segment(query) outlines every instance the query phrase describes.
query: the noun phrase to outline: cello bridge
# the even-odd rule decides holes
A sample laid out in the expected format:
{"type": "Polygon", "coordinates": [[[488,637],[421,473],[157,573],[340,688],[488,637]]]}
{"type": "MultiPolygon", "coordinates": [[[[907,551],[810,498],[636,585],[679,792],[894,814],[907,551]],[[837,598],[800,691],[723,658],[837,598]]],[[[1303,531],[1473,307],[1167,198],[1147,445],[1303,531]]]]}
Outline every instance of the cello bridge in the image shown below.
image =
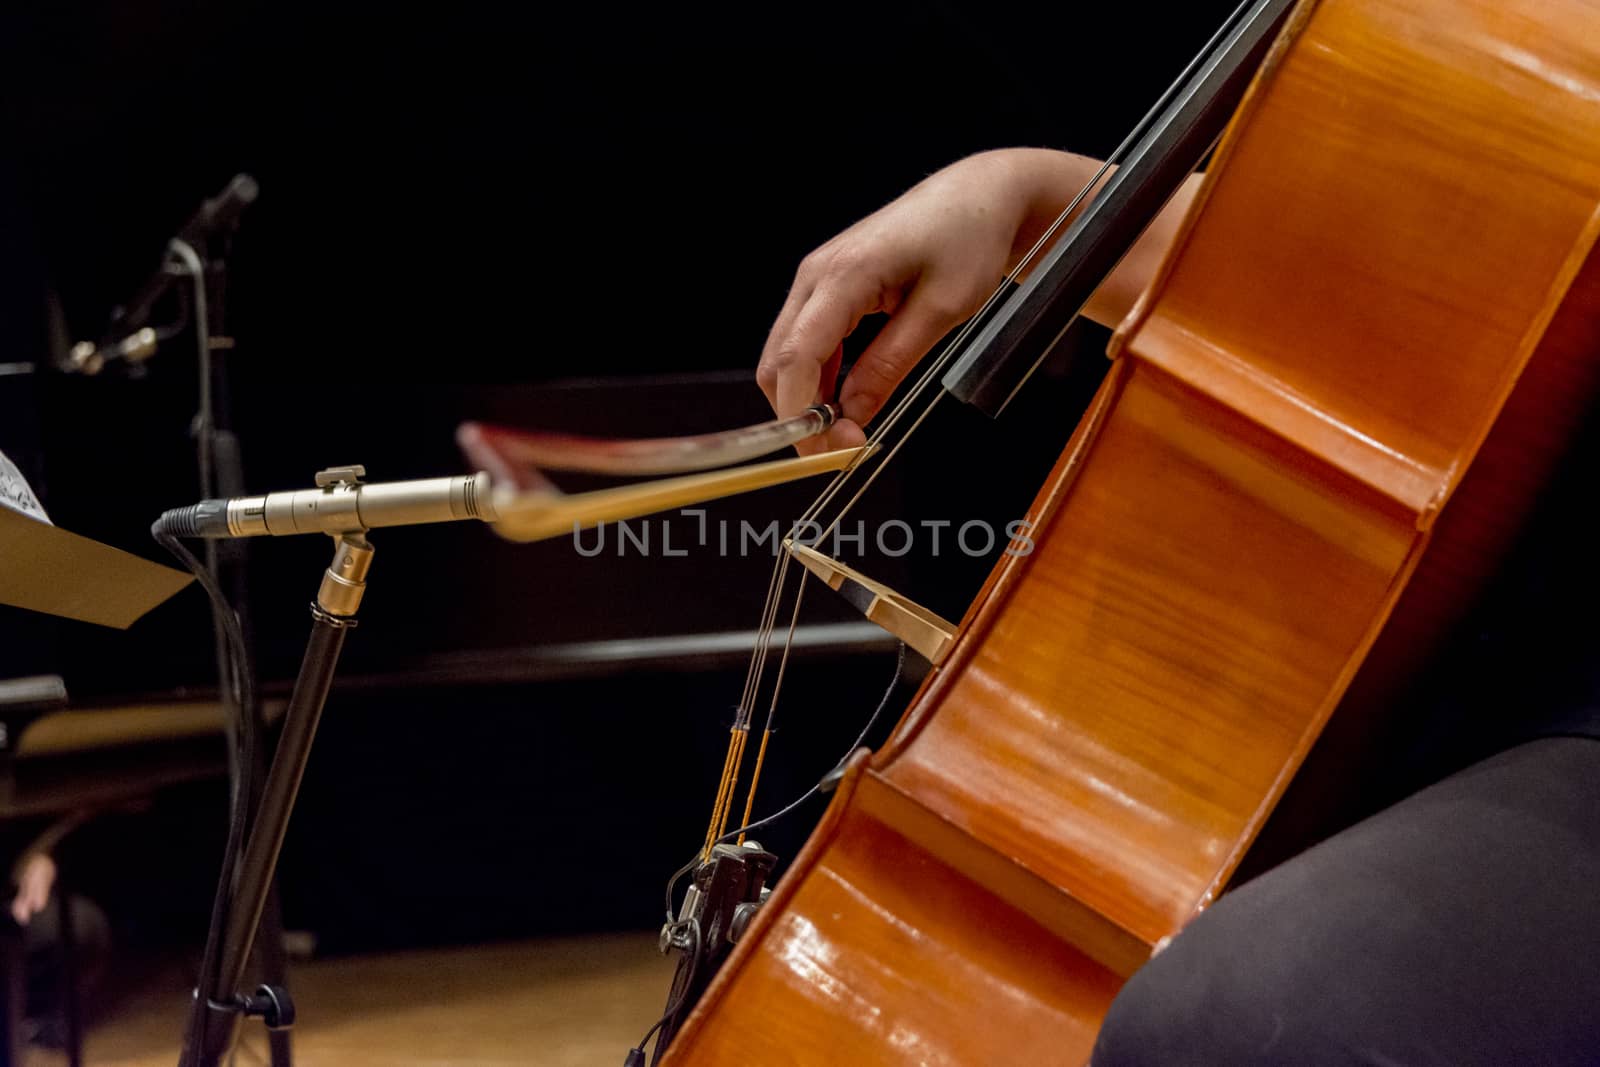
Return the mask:
{"type": "Polygon", "coordinates": [[[861,611],[865,617],[902,641],[935,666],[939,665],[952,647],[957,629],[956,625],[890,588],[792,538],[786,538],[783,545],[790,556],[861,611]]]}

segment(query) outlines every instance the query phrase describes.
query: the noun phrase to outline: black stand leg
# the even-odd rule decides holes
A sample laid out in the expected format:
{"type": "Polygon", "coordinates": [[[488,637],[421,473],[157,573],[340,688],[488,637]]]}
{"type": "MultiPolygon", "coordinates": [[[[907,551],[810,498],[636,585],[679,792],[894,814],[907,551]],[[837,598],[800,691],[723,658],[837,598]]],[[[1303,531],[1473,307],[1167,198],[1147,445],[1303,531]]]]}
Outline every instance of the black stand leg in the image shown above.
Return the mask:
{"type": "MultiPolygon", "coordinates": [[[[256,951],[261,978],[264,983],[287,989],[287,957],[284,949],[282,911],[277,879],[273,878],[261,924],[256,951]]],[[[287,1028],[276,1028],[268,1031],[268,1042],[270,1067],[292,1067],[291,1031],[287,1028]]]]}
{"type": "MultiPolygon", "coordinates": [[[[227,332],[226,308],[228,247],[232,231],[225,228],[193,245],[174,240],[170,250],[193,276],[199,289],[191,303],[198,343],[199,408],[193,421],[201,494],[206,498],[243,496],[244,480],[238,438],[230,431],[231,413],[229,409],[228,358],[214,359],[213,355],[231,353],[234,342],[227,332]]],[[[206,567],[227,592],[248,641],[251,637],[246,560],[246,541],[207,541],[205,548],[206,567]]],[[[286,961],[282,948],[282,919],[274,886],[260,919],[260,932],[254,962],[262,982],[282,988],[287,984],[286,961]]],[[[231,778],[252,783],[245,801],[252,816],[260,803],[265,766],[260,756],[265,747],[258,743],[255,767],[231,767],[231,778]]],[[[237,689],[229,684],[231,664],[221,619],[212,619],[220,692],[237,689]]],[[[252,731],[258,739],[267,733],[259,701],[237,710],[236,729],[252,731]]],[[[291,1067],[292,1059],[288,1033],[274,1033],[270,1043],[272,1067],[291,1067]]],[[[236,738],[230,737],[230,751],[238,751],[236,738]]]]}
{"type": "Polygon", "coordinates": [[[69,1067],[82,1067],[82,1047],[83,1041],[75,919],[72,896],[67,886],[58,881],[56,896],[59,926],[58,937],[60,996],[64,1025],[64,1041],[69,1067]]]}
{"type": "Polygon", "coordinates": [[[22,931],[11,919],[9,915],[0,916],[0,1067],[19,1067],[22,1063],[25,984],[25,954],[22,931]]]}
{"type": "MultiPolygon", "coordinates": [[[[359,533],[342,535],[312,611],[313,625],[307,649],[286,711],[277,748],[263,787],[261,801],[233,878],[219,945],[208,945],[205,958],[216,961],[209,974],[202,974],[194,1002],[180,1067],[218,1067],[235,1039],[241,1011],[239,996],[289,820],[347,631],[355,625],[354,615],[364,589],[372,548],[359,533]]],[[[268,1008],[268,1025],[277,1023],[270,1012],[273,995],[257,999],[256,1009],[268,1008]]]]}
{"type": "MultiPolygon", "coordinates": [[[[284,950],[282,910],[277,881],[275,876],[270,883],[254,946],[254,972],[263,984],[287,989],[287,958],[284,950]]],[[[269,1030],[268,1041],[270,1067],[292,1067],[291,1035],[288,1029],[269,1030]]],[[[266,757],[268,745],[259,743],[254,746],[256,754],[251,776],[253,786],[250,800],[252,817],[259,806],[268,767],[266,757]]],[[[245,713],[255,715],[254,731],[258,739],[266,739],[270,734],[260,703],[256,701],[255,708],[245,713]]],[[[246,641],[252,639],[246,629],[246,641]]]]}

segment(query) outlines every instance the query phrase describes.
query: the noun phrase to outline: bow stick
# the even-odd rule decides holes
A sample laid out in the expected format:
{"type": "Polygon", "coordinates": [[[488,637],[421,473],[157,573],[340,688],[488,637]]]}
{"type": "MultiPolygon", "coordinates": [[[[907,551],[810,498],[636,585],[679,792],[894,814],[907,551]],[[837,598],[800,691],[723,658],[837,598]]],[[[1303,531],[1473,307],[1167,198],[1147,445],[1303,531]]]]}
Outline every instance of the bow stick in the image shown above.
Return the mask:
{"type": "Polygon", "coordinates": [[[469,460],[491,476],[496,532],[509,540],[529,543],[601,524],[691,505],[846,468],[866,450],[860,447],[735,467],[724,466],[782,449],[825,431],[837,417],[837,409],[821,404],[795,417],[712,434],[652,439],[607,439],[522,431],[468,422],[459,427],[456,440],[469,460]],[[577,494],[564,494],[540,468],[606,474],[658,474],[689,471],[698,473],[577,494]]]}

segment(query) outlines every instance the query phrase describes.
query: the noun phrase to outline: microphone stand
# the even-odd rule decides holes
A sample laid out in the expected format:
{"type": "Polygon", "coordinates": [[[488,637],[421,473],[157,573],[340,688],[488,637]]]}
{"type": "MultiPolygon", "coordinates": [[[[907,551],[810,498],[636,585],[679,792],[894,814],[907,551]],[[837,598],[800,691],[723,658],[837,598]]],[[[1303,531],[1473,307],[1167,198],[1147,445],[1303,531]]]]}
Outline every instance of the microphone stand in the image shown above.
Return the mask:
{"type": "Polygon", "coordinates": [[[275,869],[287,827],[347,631],[354,627],[373,550],[362,529],[335,535],[334,559],[325,571],[315,602],[311,606],[312,632],[283,720],[280,737],[240,858],[217,943],[207,945],[205,959],[217,961],[197,986],[180,1067],[219,1067],[232,1046],[242,1016],[262,1017],[272,1035],[284,1032],[294,1023],[294,1005],[283,986],[266,983],[247,996],[239,992],[263,914],[273,891],[275,869]]]}
{"type": "MultiPolygon", "coordinates": [[[[206,201],[168,244],[170,258],[125,310],[118,311],[115,333],[146,322],[173,276],[188,275],[195,287],[189,305],[197,342],[198,409],[192,423],[201,496],[237,496],[245,491],[242,458],[237,436],[231,431],[227,361],[213,356],[233,351],[234,341],[227,331],[228,256],[241,212],[257,197],[257,185],[246,175],[239,175],[216,197],[206,201]]],[[[243,542],[209,540],[205,546],[204,562],[235,608],[246,642],[252,642],[248,589],[247,548],[243,542]]],[[[271,883],[261,917],[263,935],[256,950],[262,981],[280,990],[286,986],[287,962],[283,944],[282,914],[275,881],[271,883]]],[[[252,767],[232,767],[233,774],[252,785],[239,793],[249,822],[260,802],[267,746],[255,743],[252,767]]],[[[221,620],[213,616],[215,655],[220,693],[237,692],[221,620]]],[[[258,739],[267,733],[259,697],[248,707],[240,707],[229,731],[251,730],[258,739]]],[[[293,1067],[290,1037],[286,1026],[269,1032],[270,1067],[293,1067]]],[[[241,749],[237,736],[230,736],[230,758],[241,749]]]]}
{"type": "MultiPolygon", "coordinates": [[[[205,200],[179,228],[162,261],[126,304],[115,308],[99,341],[79,341],[58,365],[59,370],[93,375],[114,364],[137,376],[160,342],[181,332],[185,318],[192,320],[198,351],[198,410],[191,424],[202,497],[241,496],[244,482],[238,439],[230,430],[226,361],[212,358],[234,347],[226,328],[227,265],[233,236],[242,214],[259,196],[259,186],[249,174],[238,174],[214,197],[205,200]],[[178,288],[185,310],[177,324],[158,331],[147,325],[170,292],[187,281],[193,289],[178,288]]],[[[267,731],[259,700],[252,698],[227,717],[230,776],[245,827],[263,802],[260,790],[265,770],[265,744],[241,744],[242,738],[261,738],[267,731]],[[240,754],[246,747],[254,754],[249,765],[241,765],[240,754]]],[[[207,541],[203,565],[237,615],[245,644],[251,642],[245,546],[207,541]]],[[[282,992],[286,971],[281,912],[275,884],[269,884],[253,914],[251,931],[259,920],[263,934],[255,957],[262,977],[272,989],[282,992]]],[[[224,624],[214,609],[212,616],[220,700],[225,706],[234,703],[230,694],[259,691],[256,685],[240,686],[230,654],[224,624]]],[[[291,1049],[287,1030],[276,1030],[269,1036],[271,1067],[291,1067],[291,1049]]]]}
{"type": "MultiPolygon", "coordinates": [[[[182,331],[184,318],[192,321],[197,345],[198,407],[192,426],[201,495],[207,497],[242,495],[244,480],[238,439],[230,428],[228,367],[213,355],[233,350],[234,341],[227,331],[227,270],[233,235],[244,210],[258,198],[259,186],[248,174],[237,174],[218,195],[203,202],[169,243],[162,263],[127,303],[115,309],[100,341],[75,344],[60,369],[93,375],[114,363],[137,376],[161,340],[182,331]],[[193,290],[178,289],[185,311],[177,325],[158,331],[147,325],[170,290],[189,283],[193,290]]],[[[266,744],[241,744],[241,738],[260,738],[268,732],[259,700],[253,698],[227,717],[230,777],[247,827],[262,802],[261,785],[266,769],[266,744]],[[249,765],[241,765],[240,754],[246,748],[253,754],[249,765]]],[[[246,643],[251,641],[246,547],[242,544],[206,542],[203,564],[233,607],[246,643]]],[[[271,882],[254,914],[262,930],[255,958],[263,981],[281,993],[287,977],[277,885],[271,882]]],[[[220,700],[229,705],[231,693],[257,693],[257,685],[240,686],[221,618],[213,611],[212,619],[220,700]]],[[[291,1067],[293,1056],[286,1027],[269,1034],[271,1067],[291,1067]]]]}

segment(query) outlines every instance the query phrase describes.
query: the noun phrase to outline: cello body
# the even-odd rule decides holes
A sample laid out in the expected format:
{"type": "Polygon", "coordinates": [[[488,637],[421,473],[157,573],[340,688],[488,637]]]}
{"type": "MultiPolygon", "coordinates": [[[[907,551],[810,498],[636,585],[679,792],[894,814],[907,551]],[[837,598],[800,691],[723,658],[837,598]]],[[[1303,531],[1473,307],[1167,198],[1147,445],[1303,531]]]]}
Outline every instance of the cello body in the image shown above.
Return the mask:
{"type": "Polygon", "coordinates": [[[1231,125],[1164,267],[1115,336],[1106,380],[1031,508],[1033,551],[1000,562],[963,620],[952,652],[930,676],[883,751],[853,760],[822,821],[665,1053],[672,1065],[1069,1063],[1087,1061],[1102,1015],[1124,980],[1223,890],[1332,715],[1362,717],[1382,707],[1492,572],[1586,409],[1600,371],[1600,261],[1591,256],[1600,210],[1600,4],[1561,0],[1308,0],[1295,12],[1231,125]]]}

